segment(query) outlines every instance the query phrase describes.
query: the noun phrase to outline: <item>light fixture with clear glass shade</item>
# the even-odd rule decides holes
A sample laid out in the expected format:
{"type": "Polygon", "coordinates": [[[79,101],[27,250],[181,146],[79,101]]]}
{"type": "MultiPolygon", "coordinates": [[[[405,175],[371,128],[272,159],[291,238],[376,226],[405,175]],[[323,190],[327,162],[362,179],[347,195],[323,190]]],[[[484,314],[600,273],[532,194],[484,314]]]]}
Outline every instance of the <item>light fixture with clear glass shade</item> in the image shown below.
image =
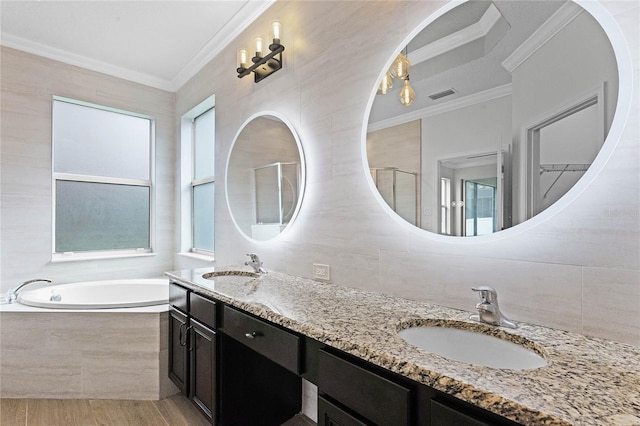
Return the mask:
{"type": "Polygon", "coordinates": [[[249,63],[248,50],[244,48],[238,50],[238,67],[236,70],[238,74],[238,78],[242,78],[254,72],[254,82],[258,82],[282,68],[283,64],[282,59],[282,53],[285,49],[281,42],[282,24],[278,21],[273,21],[271,29],[272,41],[269,45],[262,36],[255,37],[255,56],[251,58],[249,63]]]}
{"type": "Polygon", "coordinates": [[[412,105],[415,100],[416,95],[409,83],[409,76],[411,69],[411,64],[407,56],[407,51],[405,46],[404,53],[401,51],[391,65],[389,69],[383,76],[378,86],[377,94],[386,95],[393,86],[393,79],[403,80],[403,86],[400,91],[399,98],[402,105],[407,106],[412,105]]]}
{"type": "Polygon", "coordinates": [[[389,70],[390,75],[394,78],[404,80],[408,76],[410,72],[411,66],[409,59],[401,51],[397,57],[394,61],[389,70]]]}
{"type": "Polygon", "coordinates": [[[389,72],[385,73],[381,80],[377,93],[380,94],[387,94],[388,90],[390,90],[393,86],[393,81],[391,76],[389,72]]]}
{"type": "Polygon", "coordinates": [[[415,96],[416,96],[415,92],[412,88],[409,83],[409,77],[408,74],[404,81],[403,87],[400,92],[399,98],[402,105],[407,106],[412,105],[415,100],[415,96]]]}

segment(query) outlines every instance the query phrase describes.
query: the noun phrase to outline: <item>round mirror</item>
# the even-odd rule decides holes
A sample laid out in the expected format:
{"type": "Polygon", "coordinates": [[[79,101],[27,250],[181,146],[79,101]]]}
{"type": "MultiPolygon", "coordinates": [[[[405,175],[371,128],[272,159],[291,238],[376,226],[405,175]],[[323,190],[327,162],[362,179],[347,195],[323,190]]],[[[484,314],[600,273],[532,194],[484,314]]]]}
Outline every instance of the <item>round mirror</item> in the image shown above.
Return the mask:
{"type": "Polygon", "coordinates": [[[388,71],[384,70],[370,111],[366,139],[367,170],[380,198],[400,217],[419,228],[439,234],[455,236],[477,236],[491,234],[523,222],[543,211],[564,196],[585,173],[601,149],[613,119],[618,93],[618,70],[614,51],[604,30],[591,14],[572,1],[469,1],[449,9],[420,30],[389,61],[388,71]]]}
{"type": "Polygon", "coordinates": [[[301,203],[304,186],[305,170],[301,144],[291,124],[278,114],[269,112],[257,114],[249,118],[243,125],[237,135],[231,148],[227,164],[226,181],[226,190],[228,206],[235,225],[246,238],[262,241],[270,240],[280,235],[295,218],[301,203]]]}

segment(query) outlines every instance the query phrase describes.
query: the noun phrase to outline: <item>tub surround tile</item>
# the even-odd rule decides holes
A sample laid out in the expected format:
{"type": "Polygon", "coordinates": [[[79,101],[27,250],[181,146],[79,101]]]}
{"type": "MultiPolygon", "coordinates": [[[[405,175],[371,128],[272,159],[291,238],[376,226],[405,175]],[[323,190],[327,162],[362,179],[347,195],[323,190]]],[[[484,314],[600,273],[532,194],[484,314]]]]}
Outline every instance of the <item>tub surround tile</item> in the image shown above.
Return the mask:
{"type": "Polygon", "coordinates": [[[498,414],[527,425],[601,425],[640,418],[640,399],[631,389],[640,389],[640,348],[629,345],[539,326],[522,323],[514,330],[499,330],[507,338],[524,338],[541,348],[549,366],[534,370],[503,370],[470,365],[445,359],[421,350],[405,342],[396,333],[403,324],[421,323],[426,319],[459,321],[464,327],[476,327],[468,318],[469,312],[417,301],[299,278],[275,272],[241,282],[229,280],[205,280],[200,276],[214,270],[235,269],[239,267],[221,267],[171,272],[166,275],[186,286],[363,359],[498,414]]]}
{"type": "Polygon", "coordinates": [[[44,309],[25,307],[21,305],[4,305],[0,315],[0,369],[2,376],[0,383],[0,398],[101,398],[156,399],[167,395],[175,389],[164,378],[167,366],[168,350],[160,348],[166,345],[166,330],[161,332],[162,320],[168,313],[153,312],[145,313],[121,312],[49,312],[44,309]]]}

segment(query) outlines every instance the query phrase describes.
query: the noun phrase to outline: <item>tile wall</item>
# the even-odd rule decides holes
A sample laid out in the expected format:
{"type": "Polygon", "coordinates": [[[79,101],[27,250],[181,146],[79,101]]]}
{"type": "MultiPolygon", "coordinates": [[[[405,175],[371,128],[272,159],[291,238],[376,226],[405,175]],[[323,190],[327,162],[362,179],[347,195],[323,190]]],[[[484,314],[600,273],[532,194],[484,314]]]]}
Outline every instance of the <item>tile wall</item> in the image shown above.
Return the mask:
{"type": "MultiPolygon", "coordinates": [[[[389,216],[372,194],[362,156],[363,128],[368,118],[368,109],[381,69],[417,28],[447,2],[277,2],[234,42],[177,92],[176,113],[180,115],[214,92],[217,104],[217,170],[223,170],[236,131],[247,117],[262,110],[274,110],[289,118],[299,134],[307,160],[307,187],[301,212],[289,231],[275,242],[257,244],[246,240],[235,229],[227,211],[223,186],[218,186],[216,202],[216,254],[218,264],[241,263],[249,250],[259,252],[268,268],[311,278],[313,262],[330,264],[332,281],[343,285],[368,289],[468,310],[473,309],[476,297],[469,287],[485,283],[497,287],[504,312],[515,319],[640,345],[640,151],[638,74],[639,6],[637,2],[607,1],[594,5],[605,23],[620,30],[614,37],[626,69],[620,85],[631,108],[616,118],[617,145],[599,173],[591,173],[582,191],[574,191],[563,208],[555,208],[550,214],[492,238],[479,241],[459,241],[418,232],[389,216]],[[234,73],[236,49],[250,44],[253,36],[265,30],[273,19],[282,21],[284,32],[282,40],[286,48],[284,69],[256,85],[248,79],[237,79],[234,73]]],[[[175,267],[196,266],[177,258],[175,267]]]]}

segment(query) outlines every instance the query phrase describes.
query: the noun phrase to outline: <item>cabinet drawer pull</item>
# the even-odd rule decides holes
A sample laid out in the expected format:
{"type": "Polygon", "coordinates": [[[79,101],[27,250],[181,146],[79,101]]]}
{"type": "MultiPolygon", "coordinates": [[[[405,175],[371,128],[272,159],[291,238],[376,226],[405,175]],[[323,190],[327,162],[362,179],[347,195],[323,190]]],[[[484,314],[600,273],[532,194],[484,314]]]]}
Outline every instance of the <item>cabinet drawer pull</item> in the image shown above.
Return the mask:
{"type": "Polygon", "coordinates": [[[254,338],[262,335],[261,333],[256,331],[253,331],[249,333],[245,333],[245,337],[249,338],[250,339],[256,339],[254,338]]]}

